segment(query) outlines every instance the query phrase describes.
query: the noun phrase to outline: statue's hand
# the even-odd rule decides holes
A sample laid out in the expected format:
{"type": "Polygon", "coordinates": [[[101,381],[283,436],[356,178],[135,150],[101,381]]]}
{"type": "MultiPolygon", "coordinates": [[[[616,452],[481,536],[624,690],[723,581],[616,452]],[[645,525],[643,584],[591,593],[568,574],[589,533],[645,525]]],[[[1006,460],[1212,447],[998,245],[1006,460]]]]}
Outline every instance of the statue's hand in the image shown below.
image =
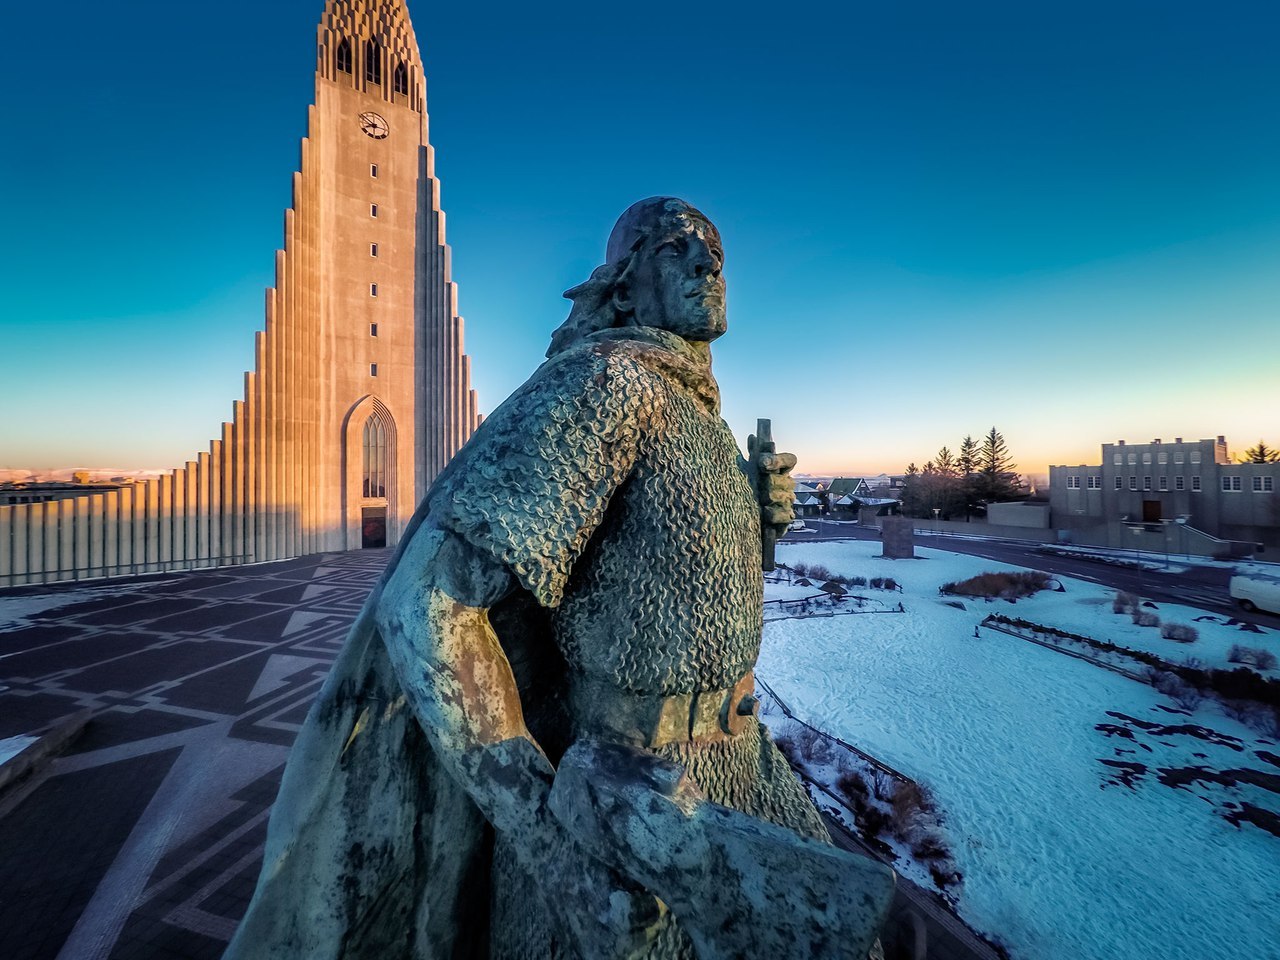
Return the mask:
{"type": "Polygon", "coordinates": [[[757,459],[757,496],[762,505],[762,523],[775,526],[779,535],[785,533],[787,525],[794,519],[793,505],[794,501],[795,481],[789,474],[797,462],[795,455],[788,453],[763,453],[757,459]]]}
{"type": "Polygon", "coordinates": [[[509,838],[524,869],[537,880],[536,887],[561,938],[572,943],[574,956],[603,960],[630,960],[648,955],[648,949],[664,924],[672,922],[664,904],[587,851],[558,821],[540,817],[537,829],[509,838]]]}
{"type": "Polygon", "coordinates": [[[649,948],[664,925],[671,922],[667,909],[660,901],[588,853],[575,841],[564,834],[561,854],[550,868],[560,873],[555,882],[545,884],[543,888],[554,903],[549,905],[560,926],[573,940],[579,956],[604,960],[630,960],[648,955],[649,948]]]}

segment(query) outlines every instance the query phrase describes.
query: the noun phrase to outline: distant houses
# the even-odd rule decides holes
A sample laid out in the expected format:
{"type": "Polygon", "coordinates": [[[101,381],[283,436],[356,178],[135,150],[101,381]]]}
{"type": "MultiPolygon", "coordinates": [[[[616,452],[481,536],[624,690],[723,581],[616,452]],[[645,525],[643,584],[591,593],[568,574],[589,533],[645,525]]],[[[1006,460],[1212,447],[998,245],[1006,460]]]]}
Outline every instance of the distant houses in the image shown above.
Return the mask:
{"type": "Polygon", "coordinates": [[[898,498],[894,495],[901,487],[892,482],[902,478],[882,474],[874,477],[836,477],[829,480],[825,478],[803,477],[797,479],[794,509],[797,517],[829,516],[834,519],[857,520],[869,509],[874,511],[871,515],[897,514],[898,498]]]}

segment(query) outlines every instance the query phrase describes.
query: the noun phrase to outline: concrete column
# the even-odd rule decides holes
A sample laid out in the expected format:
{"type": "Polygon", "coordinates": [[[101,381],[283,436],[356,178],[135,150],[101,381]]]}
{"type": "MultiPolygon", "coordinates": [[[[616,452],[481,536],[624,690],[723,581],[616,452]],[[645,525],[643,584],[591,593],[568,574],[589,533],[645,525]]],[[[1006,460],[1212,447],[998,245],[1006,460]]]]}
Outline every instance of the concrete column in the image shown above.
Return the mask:
{"type": "MultiPolygon", "coordinates": [[[[133,505],[135,492],[131,484],[118,490],[117,538],[118,544],[118,563],[120,575],[131,575],[135,573],[135,555],[133,549],[133,505]]],[[[67,539],[72,528],[72,519],[68,516],[64,523],[63,556],[71,556],[72,543],[67,539]]]]}
{"type": "Polygon", "coordinates": [[[131,507],[131,520],[132,556],[134,572],[139,573],[146,572],[146,497],[145,484],[141,482],[133,484],[133,495],[131,507]]]}
{"type": "Polygon", "coordinates": [[[171,488],[171,513],[172,556],[175,564],[181,564],[181,569],[186,569],[189,556],[186,534],[185,470],[177,467],[170,476],[171,488]]]}
{"type": "Polygon", "coordinates": [[[91,579],[104,576],[103,570],[105,550],[104,545],[105,529],[104,498],[100,493],[82,499],[87,499],[89,564],[88,575],[91,579]]]}
{"type": "MultiPolygon", "coordinates": [[[[103,547],[103,557],[104,575],[110,577],[120,575],[118,546],[119,530],[118,518],[119,510],[119,491],[113,490],[105,493],[103,510],[104,522],[103,547]]],[[[61,527],[61,516],[59,515],[57,524],[61,527]]]]}
{"type": "Polygon", "coordinates": [[[278,377],[276,369],[276,360],[278,353],[278,319],[276,291],[270,288],[267,292],[267,305],[266,334],[264,348],[264,366],[260,368],[264,401],[263,424],[263,453],[265,525],[266,558],[272,560],[280,558],[278,522],[280,500],[278,483],[279,429],[278,377]]]}
{"type": "Polygon", "coordinates": [[[221,451],[219,478],[220,491],[219,508],[221,553],[224,558],[223,563],[237,563],[234,533],[235,504],[238,499],[234,495],[234,475],[233,471],[234,443],[231,424],[224,422],[222,426],[221,451]]]}
{"type": "Polygon", "coordinates": [[[29,503],[11,506],[12,514],[12,572],[14,585],[20,585],[35,581],[29,579],[28,535],[30,528],[30,518],[29,503]]]}
{"type": "MultiPolygon", "coordinates": [[[[246,465],[249,475],[254,521],[253,549],[256,563],[267,559],[264,507],[265,494],[264,457],[264,405],[261,378],[255,371],[247,376],[253,388],[250,418],[252,432],[249,459],[246,465]]],[[[264,348],[263,339],[259,337],[257,354],[261,358],[264,348]]],[[[258,365],[257,370],[263,369],[258,365]]]]}
{"type": "Polygon", "coordinates": [[[163,474],[155,481],[158,487],[158,561],[162,570],[173,570],[173,532],[174,520],[172,506],[173,479],[171,474],[163,474]]]}
{"type": "Polygon", "coordinates": [[[11,586],[13,573],[13,554],[14,508],[10,506],[0,506],[0,588],[11,586]]]}
{"type": "Polygon", "coordinates": [[[75,503],[73,499],[57,501],[58,549],[59,564],[64,578],[70,577],[75,567],[75,544],[76,536],[75,503]]]}
{"type": "Polygon", "coordinates": [[[185,537],[188,566],[195,566],[201,555],[202,541],[200,537],[199,524],[198,465],[197,461],[187,461],[183,473],[183,481],[185,489],[184,502],[185,537]]]}
{"type": "Polygon", "coordinates": [[[210,550],[210,519],[209,486],[210,458],[208,453],[203,451],[198,454],[196,470],[196,518],[198,557],[200,561],[207,561],[211,555],[210,550]]]}
{"type": "Polygon", "coordinates": [[[293,207],[285,211],[285,250],[282,258],[283,274],[278,278],[282,304],[281,345],[282,358],[283,422],[285,435],[283,476],[285,493],[285,555],[294,557],[300,553],[298,542],[300,493],[300,458],[303,452],[298,437],[297,395],[300,385],[297,373],[298,347],[296,279],[297,257],[295,208],[298,202],[299,174],[295,173],[293,179],[293,207]]]}
{"type": "Polygon", "coordinates": [[[74,507],[74,560],[72,577],[77,580],[85,578],[90,572],[90,529],[89,512],[90,506],[86,497],[78,497],[73,499],[74,507]]]}
{"type": "Polygon", "coordinates": [[[160,529],[159,506],[159,482],[153,479],[145,482],[144,494],[145,498],[146,520],[145,536],[146,540],[146,558],[148,570],[152,572],[159,570],[159,533],[160,529]]]}
{"type": "Polygon", "coordinates": [[[214,440],[211,444],[206,474],[206,480],[208,484],[208,503],[210,558],[216,566],[222,556],[221,509],[222,440],[214,440]]]}
{"type": "MultiPolygon", "coordinates": [[[[237,557],[237,563],[245,563],[248,551],[249,535],[252,529],[248,523],[248,501],[244,487],[244,461],[246,457],[246,436],[248,432],[247,418],[243,400],[232,403],[232,551],[237,557]]],[[[244,395],[248,397],[248,389],[244,395]]]]}
{"type": "Polygon", "coordinates": [[[56,504],[60,501],[45,503],[45,510],[41,523],[41,532],[44,540],[43,551],[43,561],[46,573],[46,582],[62,579],[63,575],[61,571],[64,566],[60,555],[59,518],[56,504]]]}
{"type": "Polygon", "coordinates": [[[29,582],[36,583],[48,582],[50,576],[46,570],[44,559],[44,545],[43,526],[46,509],[46,503],[27,504],[27,549],[28,553],[27,566],[29,582]]]}

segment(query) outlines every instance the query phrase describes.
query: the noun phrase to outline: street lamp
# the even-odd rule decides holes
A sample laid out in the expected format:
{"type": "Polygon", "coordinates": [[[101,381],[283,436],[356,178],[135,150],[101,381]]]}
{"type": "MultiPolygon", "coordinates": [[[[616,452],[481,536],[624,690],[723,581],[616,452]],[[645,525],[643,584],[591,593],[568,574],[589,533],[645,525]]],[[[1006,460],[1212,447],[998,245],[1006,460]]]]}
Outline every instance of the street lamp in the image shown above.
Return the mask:
{"type": "Polygon", "coordinates": [[[1143,532],[1143,527],[1139,524],[1133,524],[1129,527],[1135,536],[1135,559],[1138,573],[1139,595],[1140,599],[1144,589],[1143,580],[1143,568],[1139,546],[1139,540],[1143,532]]]}
{"type": "Polygon", "coordinates": [[[934,515],[935,523],[935,536],[940,535],[940,524],[939,520],[940,516],[940,508],[934,507],[932,511],[934,515]]]}

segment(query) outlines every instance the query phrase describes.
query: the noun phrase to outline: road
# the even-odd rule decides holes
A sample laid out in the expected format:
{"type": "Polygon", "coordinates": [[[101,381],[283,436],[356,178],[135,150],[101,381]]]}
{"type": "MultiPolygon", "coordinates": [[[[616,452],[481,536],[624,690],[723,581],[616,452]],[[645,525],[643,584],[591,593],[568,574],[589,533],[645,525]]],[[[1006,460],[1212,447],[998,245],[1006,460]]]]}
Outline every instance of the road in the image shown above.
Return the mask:
{"type": "MultiPolygon", "coordinates": [[[[994,540],[973,540],[950,536],[917,534],[917,545],[982,557],[1005,563],[1033,568],[1052,574],[1071,577],[1136,594],[1154,602],[1185,604],[1275,630],[1280,630],[1280,617],[1262,612],[1245,613],[1228,595],[1229,568],[1217,566],[1190,566],[1176,572],[1140,570],[1110,565],[1102,561],[1058,556],[1043,552],[1041,544],[994,540]]],[[[808,542],[846,539],[879,540],[879,531],[848,523],[806,518],[806,524],[817,531],[812,534],[788,533],[783,542],[808,542]]]]}

